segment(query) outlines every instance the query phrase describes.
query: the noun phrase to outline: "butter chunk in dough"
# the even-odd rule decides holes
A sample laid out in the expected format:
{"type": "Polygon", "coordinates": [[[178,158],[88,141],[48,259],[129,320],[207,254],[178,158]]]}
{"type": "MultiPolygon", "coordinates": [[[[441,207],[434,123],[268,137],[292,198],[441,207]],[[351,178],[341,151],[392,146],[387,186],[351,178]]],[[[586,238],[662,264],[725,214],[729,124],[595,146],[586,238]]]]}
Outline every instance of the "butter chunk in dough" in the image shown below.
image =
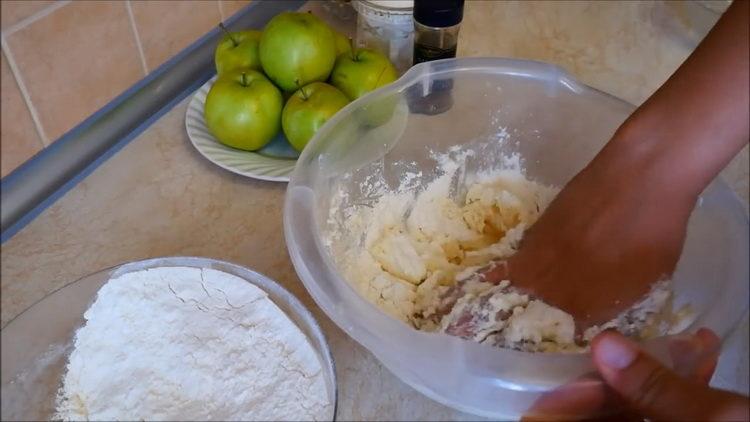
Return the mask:
{"type": "Polygon", "coordinates": [[[382,266],[384,270],[402,279],[414,284],[418,284],[422,282],[426,276],[427,270],[424,263],[407,236],[402,233],[396,232],[388,232],[370,248],[370,252],[382,266]]]}

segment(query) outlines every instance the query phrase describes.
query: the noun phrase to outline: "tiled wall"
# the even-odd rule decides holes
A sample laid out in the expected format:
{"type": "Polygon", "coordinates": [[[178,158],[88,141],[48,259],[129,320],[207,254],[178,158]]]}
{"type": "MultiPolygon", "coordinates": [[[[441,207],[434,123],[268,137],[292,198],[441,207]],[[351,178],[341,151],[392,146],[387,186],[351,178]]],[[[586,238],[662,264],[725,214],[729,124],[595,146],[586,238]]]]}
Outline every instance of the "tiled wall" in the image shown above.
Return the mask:
{"type": "Polygon", "coordinates": [[[0,128],[0,176],[4,176],[69,130],[161,64],[247,4],[249,0],[237,1],[218,0],[204,1],[191,0],[179,1],[130,0],[94,1],[1,0],[2,62],[2,120],[0,128]]]}

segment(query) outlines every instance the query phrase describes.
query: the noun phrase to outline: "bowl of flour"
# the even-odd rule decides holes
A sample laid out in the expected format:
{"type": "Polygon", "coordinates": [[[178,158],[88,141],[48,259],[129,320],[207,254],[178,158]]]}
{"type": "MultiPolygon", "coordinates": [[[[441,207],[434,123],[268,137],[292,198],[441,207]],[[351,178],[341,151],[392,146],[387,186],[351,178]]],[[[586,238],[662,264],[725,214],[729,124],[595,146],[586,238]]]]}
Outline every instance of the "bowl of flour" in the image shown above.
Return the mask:
{"type": "Polygon", "coordinates": [[[237,265],[206,258],[174,257],[138,261],[101,271],[67,285],[33,305],[2,329],[2,420],[335,420],[336,403],[335,368],[325,337],[313,317],[297,299],[277,283],[260,274],[237,265]]]}

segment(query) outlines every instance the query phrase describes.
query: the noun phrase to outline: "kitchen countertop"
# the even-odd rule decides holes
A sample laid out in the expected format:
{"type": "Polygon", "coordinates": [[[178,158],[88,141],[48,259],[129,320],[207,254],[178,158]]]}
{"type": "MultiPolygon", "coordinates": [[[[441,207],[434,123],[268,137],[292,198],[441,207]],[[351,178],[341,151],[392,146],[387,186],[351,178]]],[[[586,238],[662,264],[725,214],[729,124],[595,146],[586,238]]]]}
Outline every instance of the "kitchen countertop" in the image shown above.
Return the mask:
{"type": "MultiPolygon", "coordinates": [[[[217,258],[250,267],[280,282],[310,308],[328,336],[337,366],[340,398],[339,419],[476,419],[433,402],[396,379],[365,350],[342,332],[317,308],[297,277],[288,256],[282,229],[282,205],[286,184],[252,180],[226,172],[201,157],[190,144],[183,126],[188,97],[1,246],[2,295],[0,321],[3,326],[20,312],[55,289],[92,272],[128,261],[160,256],[188,255],[217,258]]],[[[636,2],[569,3],[565,2],[467,2],[459,47],[459,56],[502,56],[533,59],[559,64],[585,83],[640,105],[680,64],[719,16],[696,4],[636,2]]],[[[747,392],[747,318],[726,346],[739,350],[740,362],[733,356],[723,356],[720,385],[747,392]],[[736,348],[745,345],[744,353],[736,348]]],[[[746,147],[722,174],[748,206],[748,151],[746,147]]]]}

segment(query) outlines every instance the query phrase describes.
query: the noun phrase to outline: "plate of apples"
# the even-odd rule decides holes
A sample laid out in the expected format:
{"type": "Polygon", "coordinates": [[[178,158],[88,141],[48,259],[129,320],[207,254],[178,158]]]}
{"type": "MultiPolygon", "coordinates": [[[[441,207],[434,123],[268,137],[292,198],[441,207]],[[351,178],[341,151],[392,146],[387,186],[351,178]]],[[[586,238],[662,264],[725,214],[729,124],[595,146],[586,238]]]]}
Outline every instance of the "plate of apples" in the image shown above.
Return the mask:
{"type": "Polygon", "coordinates": [[[352,41],[311,13],[285,12],[273,17],[262,31],[248,29],[229,33],[221,24],[225,34],[216,47],[215,60],[217,74],[197,90],[188,106],[185,123],[188,136],[198,152],[210,161],[226,170],[252,178],[271,181],[288,181],[300,153],[316,133],[329,119],[350,102],[397,79],[399,74],[386,56],[372,49],[354,47],[352,41]]]}

